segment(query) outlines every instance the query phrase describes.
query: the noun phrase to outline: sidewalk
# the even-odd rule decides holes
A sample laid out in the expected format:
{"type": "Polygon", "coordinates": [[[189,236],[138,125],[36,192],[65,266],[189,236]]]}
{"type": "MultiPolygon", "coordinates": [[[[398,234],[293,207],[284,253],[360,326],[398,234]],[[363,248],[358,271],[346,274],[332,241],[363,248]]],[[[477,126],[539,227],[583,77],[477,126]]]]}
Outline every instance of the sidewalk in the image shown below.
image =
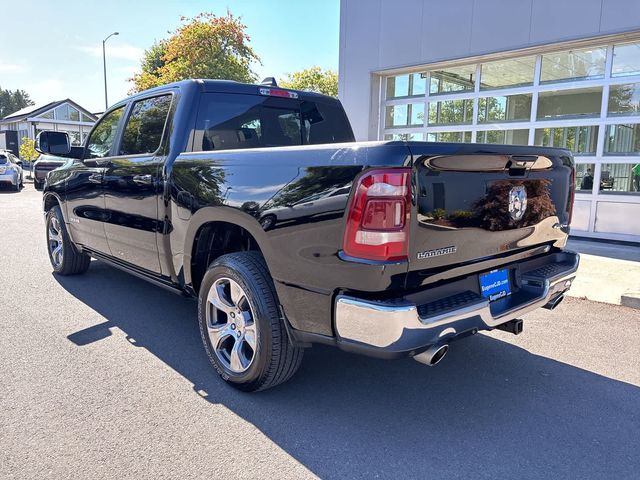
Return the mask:
{"type": "Polygon", "coordinates": [[[632,246],[584,240],[570,239],[566,247],[581,254],[581,261],[577,276],[568,295],[605,303],[620,304],[640,309],[640,246],[632,246]]]}

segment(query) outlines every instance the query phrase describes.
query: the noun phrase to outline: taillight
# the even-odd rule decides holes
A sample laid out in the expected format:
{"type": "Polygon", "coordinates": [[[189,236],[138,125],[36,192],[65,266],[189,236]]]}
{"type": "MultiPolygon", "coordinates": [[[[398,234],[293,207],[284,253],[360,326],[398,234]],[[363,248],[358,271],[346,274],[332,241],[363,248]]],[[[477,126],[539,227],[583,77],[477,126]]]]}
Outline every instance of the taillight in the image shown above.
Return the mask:
{"type": "Polygon", "coordinates": [[[568,204],[568,219],[567,224],[571,225],[570,224],[572,220],[572,216],[575,196],[576,186],[576,171],[574,166],[571,170],[571,174],[570,176],[571,180],[569,193],[568,204]]]}
{"type": "Polygon", "coordinates": [[[355,188],[349,208],[343,246],[344,253],[349,256],[372,260],[406,260],[408,253],[408,246],[411,205],[411,168],[389,168],[368,171],[360,179],[355,188]]]}

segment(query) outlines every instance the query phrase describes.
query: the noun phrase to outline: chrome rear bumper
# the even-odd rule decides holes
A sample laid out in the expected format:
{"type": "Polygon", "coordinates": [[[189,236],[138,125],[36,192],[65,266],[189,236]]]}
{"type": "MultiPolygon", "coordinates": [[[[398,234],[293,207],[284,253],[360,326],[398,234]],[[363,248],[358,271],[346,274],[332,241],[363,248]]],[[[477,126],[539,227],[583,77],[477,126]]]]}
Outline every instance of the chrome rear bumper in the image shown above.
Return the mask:
{"type": "Polygon", "coordinates": [[[490,302],[476,293],[468,291],[442,297],[431,297],[425,305],[405,298],[381,301],[367,300],[346,295],[338,295],[335,305],[335,327],[340,343],[362,348],[364,353],[387,355],[395,353],[413,355],[431,345],[448,342],[456,337],[482,330],[489,330],[549,303],[568,290],[574,278],[579,262],[579,254],[566,251],[556,253],[547,259],[530,261],[504,266],[514,271],[515,291],[511,296],[490,302]]]}

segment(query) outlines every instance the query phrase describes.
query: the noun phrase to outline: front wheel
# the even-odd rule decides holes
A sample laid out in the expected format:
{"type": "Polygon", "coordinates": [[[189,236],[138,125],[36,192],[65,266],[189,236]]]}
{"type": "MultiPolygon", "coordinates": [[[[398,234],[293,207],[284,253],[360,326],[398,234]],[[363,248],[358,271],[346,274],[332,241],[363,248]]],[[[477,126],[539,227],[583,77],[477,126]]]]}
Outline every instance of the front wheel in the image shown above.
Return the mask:
{"type": "Polygon", "coordinates": [[[220,375],[226,382],[243,391],[254,391],[267,389],[288,380],[297,370],[302,360],[303,349],[293,345],[290,341],[279,313],[276,292],[262,255],[257,252],[240,252],[221,256],[209,268],[204,276],[199,295],[199,322],[202,339],[209,359],[220,375]]]}
{"type": "Polygon", "coordinates": [[[46,235],[49,258],[55,273],[62,275],[73,275],[85,273],[90,265],[91,258],[87,255],[79,252],[71,240],[66,229],[60,207],[56,205],[49,210],[46,215],[46,235]]]}

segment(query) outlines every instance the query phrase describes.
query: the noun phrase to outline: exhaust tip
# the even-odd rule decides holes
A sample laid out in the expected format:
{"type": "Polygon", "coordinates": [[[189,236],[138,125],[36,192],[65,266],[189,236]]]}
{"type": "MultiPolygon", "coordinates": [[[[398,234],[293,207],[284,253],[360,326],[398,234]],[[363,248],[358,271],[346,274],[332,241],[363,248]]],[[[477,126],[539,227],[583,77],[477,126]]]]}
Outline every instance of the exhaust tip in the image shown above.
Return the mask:
{"type": "Polygon", "coordinates": [[[432,356],[430,366],[434,366],[438,364],[446,355],[447,354],[449,349],[449,345],[445,344],[440,347],[436,351],[432,356]]]}
{"type": "Polygon", "coordinates": [[[545,305],[544,304],[543,308],[551,310],[555,309],[564,299],[564,295],[560,294],[551,300],[545,305]]]}
{"type": "Polygon", "coordinates": [[[435,366],[445,357],[448,352],[449,348],[449,344],[445,344],[441,345],[434,345],[430,347],[425,351],[413,357],[418,362],[428,366],[435,366]]]}

